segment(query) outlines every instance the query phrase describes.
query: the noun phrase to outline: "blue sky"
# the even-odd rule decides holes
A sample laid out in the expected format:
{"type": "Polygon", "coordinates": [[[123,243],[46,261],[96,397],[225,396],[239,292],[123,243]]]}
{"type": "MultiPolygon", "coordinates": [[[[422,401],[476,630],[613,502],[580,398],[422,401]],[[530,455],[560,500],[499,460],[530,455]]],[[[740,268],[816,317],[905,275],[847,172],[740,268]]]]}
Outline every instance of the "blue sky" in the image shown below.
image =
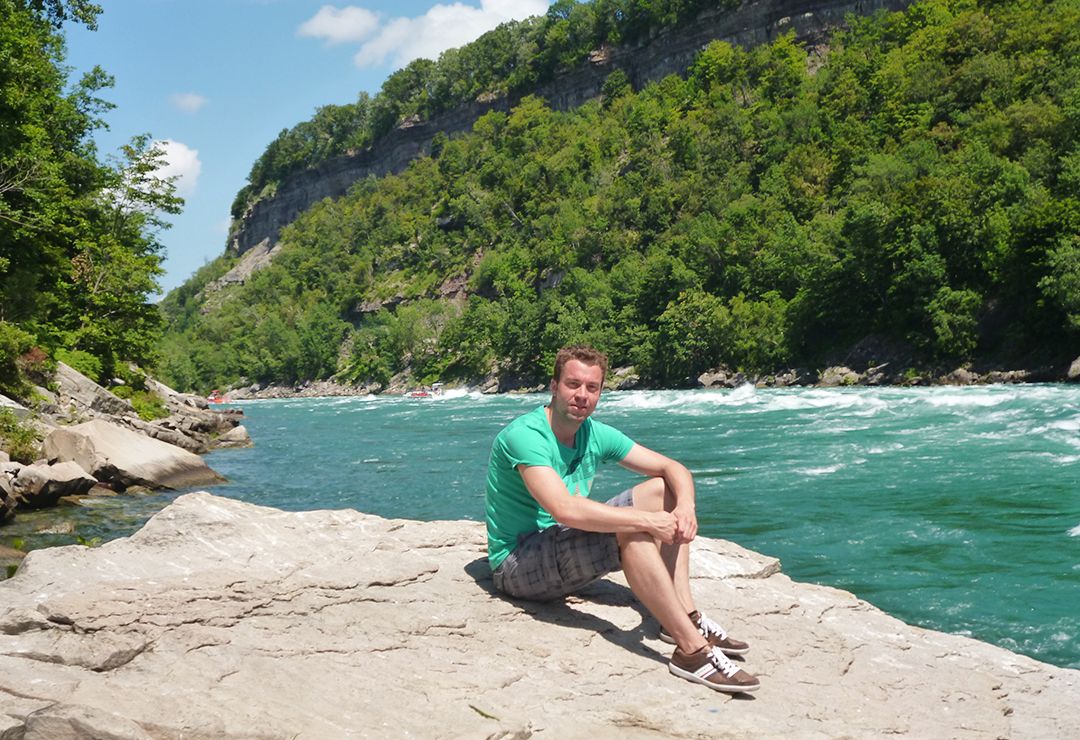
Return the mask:
{"type": "Polygon", "coordinates": [[[104,7],[95,32],[69,24],[65,29],[73,80],[97,63],[115,78],[115,86],[101,95],[117,106],[105,117],[109,127],[95,136],[102,158],[113,156],[136,134],[149,133],[164,145],[170,163],[167,174],[179,175],[178,190],[187,202],[183,213],[172,218],[173,227],[160,236],[166,248],[164,293],[183,283],[195,270],[224,251],[231,203],[257,157],[280,131],[309,118],[320,105],[351,103],[362,90],[374,95],[390,73],[417,57],[436,58],[442,50],[466,43],[501,22],[544,12],[551,0],[467,0],[437,3],[430,0],[376,0],[350,5],[304,0],[97,0],[104,7]]]}

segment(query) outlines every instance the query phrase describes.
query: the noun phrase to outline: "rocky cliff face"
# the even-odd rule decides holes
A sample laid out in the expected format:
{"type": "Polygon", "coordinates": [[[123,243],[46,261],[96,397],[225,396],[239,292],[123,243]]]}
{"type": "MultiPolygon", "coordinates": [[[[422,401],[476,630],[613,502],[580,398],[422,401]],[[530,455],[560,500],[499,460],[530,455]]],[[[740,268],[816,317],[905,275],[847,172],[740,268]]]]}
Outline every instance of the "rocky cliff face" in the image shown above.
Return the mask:
{"type": "MultiPolygon", "coordinates": [[[[881,10],[901,10],[912,0],[746,0],[737,10],[706,10],[695,23],[676,29],[665,29],[636,44],[606,50],[536,91],[554,109],[569,110],[597,96],[604,80],[614,69],[624,70],[636,89],[668,75],[683,73],[700,50],[715,39],[746,47],[769,42],[791,30],[802,43],[821,43],[829,29],[839,26],[848,14],[869,14],[881,10]]],[[[356,180],[401,171],[415,156],[426,154],[437,131],[450,135],[469,130],[476,119],[491,110],[509,110],[519,99],[502,97],[493,100],[465,105],[427,121],[403,124],[367,150],[327,161],[314,168],[297,173],[280,185],[275,196],[256,203],[242,219],[227,249],[238,256],[259,245],[267,252],[277,241],[280,230],[321,199],[341,197],[356,180]]]]}
{"type": "Polygon", "coordinates": [[[348,510],[288,513],[199,493],[182,496],[131,537],[96,548],[73,546],[31,552],[14,578],[0,583],[0,739],[119,738],[134,740],[177,738],[736,738],[1080,738],[1080,671],[1056,668],[971,639],[910,627],[843,591],[793,581],[779,572],[779,562],[728,542],[698,538],[693,547],[692,584],[699,604],[753,646],[744,665],[762,680],[753,697],[721,695],[668,675],[669,646],[657,639],[657,625],[634,599],[620,573],[604,579],[567,601],[544,604],[503,599],[493,592],[482,523],[388,520],[348,510]]]}

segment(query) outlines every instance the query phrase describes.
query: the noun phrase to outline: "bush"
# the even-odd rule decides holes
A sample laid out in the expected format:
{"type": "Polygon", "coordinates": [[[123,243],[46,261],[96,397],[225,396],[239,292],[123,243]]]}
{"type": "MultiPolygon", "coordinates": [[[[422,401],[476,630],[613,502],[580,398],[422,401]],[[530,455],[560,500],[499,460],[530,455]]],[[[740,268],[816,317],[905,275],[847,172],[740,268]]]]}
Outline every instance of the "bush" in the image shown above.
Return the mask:
{"type": "Polygon", "coordinates": [[[76,349],[71,350],[60,348],[54,354],[56,359],[68,365],[75,370],[96,382],[100,382],[103,371],[103,366],[101,360],[95,356],[85,351],[76,349]]]}
{"type": "Polygon", "coordinates": [[[973,291],[967,290],[954,290],[944,286],[929,304],[928,310],[934,333],[933,349],[938,358],[963,361],[972,358],[978,339],[977,330],[977,315],[982,303],[981,296],[973,291]]]}
{"type": "Polygon", "coordinates": [[[33,427],[23,424],[13,412],[7,409],[0,409],[0,447],[15,461],[25,464],[29,464],[39,457],[40,449],[40,438],[37,431],[33,427]]]}
{"type": "Polygon", "coordinates": [[[135,388],[131,384],[113,388],[113,393],[118,397],[129,400],[139,417],[146,421],[168,417],[169,412],[164,401],[157,395],[149,391],[135,388]]]}
{"type": "Polygon", "coordinates": [[[645,368],[662,380],[668,381],[689,379],[712,367],[716,367],[722,360],[722,349],[731,321],[730,313],[719,298],[699,289],[693,288],[680,294],[677,300],[671,302],[658,320],[658,331],[652,364],[645,368]]]}
{"type": "Polygon", "coordinates": [[[22,400],[28,396],[30,387],[23,372],[21,359],[34,348],[35,339],[32,335],[16,326],[4,321],[0,321],[0,393],[22,400]]]}
{"type": "Polygon", "coordinates": [[[741,294],[734,297],[729,304],[731,317],[730,333],[726,356],[738,368],[745,371],[758,372],[781,367],[788,361],[789,353],[787,346],[787,303],[776,291],[764,294],[761,301],[746,300],[741,294]]]}

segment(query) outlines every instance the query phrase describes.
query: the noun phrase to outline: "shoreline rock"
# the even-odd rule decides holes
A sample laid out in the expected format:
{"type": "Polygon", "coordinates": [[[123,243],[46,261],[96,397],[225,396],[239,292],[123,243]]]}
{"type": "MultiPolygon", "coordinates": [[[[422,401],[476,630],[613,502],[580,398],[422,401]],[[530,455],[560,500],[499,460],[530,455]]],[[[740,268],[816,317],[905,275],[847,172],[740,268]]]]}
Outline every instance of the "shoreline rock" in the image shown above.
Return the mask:
{"type": "Polygon", "coordinates": [[[101,419],[95,419],[84,423],[55,429],[45,440],[44,451],[50,462],[73,464],[89,473],[95,479],[121,490],[134,486],[175,489],[223,482],[224,478],[212,470],[198,455],[176,446],[101,419]]]}
{"type": "MultiPolygon", "coordinates": [[[[895,363],[888,362],[868,365],[861,371],[842,365],[834,365],[815,371],[799,368],[793,368],[774,373],[756,375],[733,371],[725,367],[714,368],[684,382],[680,389],[732,389],[747,385],[763,388],[804,387],[864,387],[961,386],[1058,382],[1068,383],[1080,382],[1080,357],[1068,368],[1040,368],[1020,370],[986,369],[975,370],[968,366],[945,370],[916,370],[907,366],[894,370],[895,363]]],[[[405,394],[409,388],[408,384],[400,380],[386,389],[381,386],[354,386],[329,380],[307,382],[295,385],[250,385],[228,390],[228,396],[232,401],[326,397],[345,397],[375,395],[399,396],[405,394]]],[[[545,390],[547,386],[528,380],[504,383],[490,377],[457,385],[449,384],[446,388],[462,387],[482,394],[535,392],[545,390]]],[[[633,367],[613,369],[606,385],[606,390],[664,390],[670,387],[653,387],[641,382],[633,367]]]]}
{"type": "Polygon", "coordinates": [[[14,518],[18,510],[57,505],[60,500],[75,500],[92,489],[103,490],[97,483],[122,491],[129,487],[174,488],[208,485],[225,481],[196,455],[215,449],[252,446],[251,439],[241,422],[244,413],[238,409],[211,409],[205,398],[179,393],[147,376],[146,388],[164,401],[170,416],[152,421],[141,420],[130,402],[121,398],[60,361],[55,376],[57,392],[36,388],[35,412],[0,395],[0,406],[14,410],[25,426],[33,427],[43,442],[40,453],[45,456],[30,465],[10,461],[7,453],[0,453],[0,525],[14,518]]]}
{"type": "Polygon", "coordinates": [[[98,482],[82,467],[74,461],[60,461],[55,464],[36,464],[21,466],[13,471],[15,475],[10,482],[10,491],[13,495],[14,503],[20,508],[37,509],[55,506],[64,496],[78,496],[86,493],[98,482]]]}
{"type": "Polygon", "coordinates": [[[493,594],[482,523],[390,520],[349,510],[285,512],[196,492],[180,497],[132,536],[94,549],[76,546],[33,551],[0,590],[0,730],[26,740],[57,737],[532,737],[692,737],[827,738],[880,736],[1058,738],[1080,736],[1080,671],[1057,668],[972,639],[908,626],[842,590],[795,582],[780,572],[778,561],[721,540],[695,540],[693,584],[699,603],[754,646],[745,664],[763,680],[753,697],[728,697],[670,676],[665,665],[671,648],[657,640],[655,623],[633,599],[620,573],[599,581],[580,596],[550,605],[508,600],[493,594]]]}

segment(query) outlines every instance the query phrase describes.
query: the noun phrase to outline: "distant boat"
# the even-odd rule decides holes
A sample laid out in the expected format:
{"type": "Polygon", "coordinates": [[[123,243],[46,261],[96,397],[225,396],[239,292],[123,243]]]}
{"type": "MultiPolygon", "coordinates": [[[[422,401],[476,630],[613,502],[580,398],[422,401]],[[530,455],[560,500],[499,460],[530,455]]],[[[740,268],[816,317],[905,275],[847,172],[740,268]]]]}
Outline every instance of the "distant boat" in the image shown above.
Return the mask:
{"type": "Polygon", "coordinates": [[[227,403],[228,401],[227,397],[223,395],[220,391],[215,389],[216,390],[211,391],[206,400],[209,403],[215,404],[222,403],[227,403]]]}
{"type": "Polygon", "coordinates": [[[442,383],[432,383],[430,387],[426,386],[420,389],[414,390],[407,393],[405,397],[412,398],[432,398],[442,394],[442,383]]]}

